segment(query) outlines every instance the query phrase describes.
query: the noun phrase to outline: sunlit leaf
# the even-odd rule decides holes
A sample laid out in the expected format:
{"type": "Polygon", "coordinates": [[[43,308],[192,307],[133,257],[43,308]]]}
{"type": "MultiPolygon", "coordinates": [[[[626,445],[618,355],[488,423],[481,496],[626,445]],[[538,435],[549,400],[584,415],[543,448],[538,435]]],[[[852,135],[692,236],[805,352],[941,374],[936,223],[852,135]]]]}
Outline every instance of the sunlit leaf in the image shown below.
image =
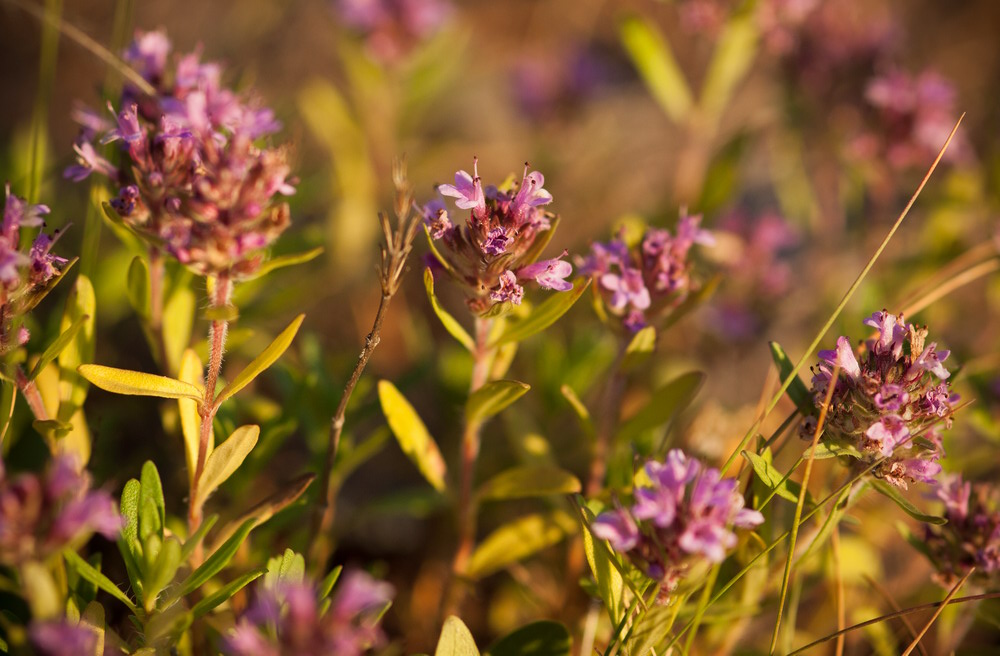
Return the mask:
{"type": "Polygon", "coordinates": [[[424,282],[427,295],[433,309],[435,313],[447,331],[452,336],[470,351],[475,350],[475,345],[472,338],[456,319],[443,308],[437,298],[434,291],[434,281],[433,274],[430,268],[426,268],[424,272],[424,282]]]}
{"type": "Polygon", "coordinates": [[[145,578],[144,592],[145,606],[148,613],[154,609],[156,600],[160,593],[173,579],[181,562],[182,547],[179,541],[173,536],[169,536],[163,541],[155,560],[145,578]]]}
{"type": "Polygon", "coordinates": [[[299,583],[304,579],[305,565],[303,556],[287,547],[282,555],[268,560],[267,572],[263,583],[266,589],[274,589],[279,585],[294,584],[299,583]]]}
{"type": "Polygon", "coordinates": [[[90,318],[87,314],[80,316],[48,346],[36,363],[28,376],[29,380],[33,381],[46,366],[57,358],[69,345],[90,318]]]}
{"type": "Polygon", "coordinates": [[[76,371],[80,365],[92,362],[94,356],[95,338],[96,299],[93,286],[87,277],[80,275],[75,282],[73,290],[67,300],[66,307],[60,323],[60,331],[65,332],[82,317],[86,316],[82,327],[57,357],[60,374],[59,394],[60,404],[58,420],[69,421],[78,409],[82,407],[89,387],[88,382],[76,371]]]}
{"type": "Polygon", "coordinates": [[[580,424],[589,439],[593,439],[595,432],[595,428],[589,411],[572,388],[568,385],[563,385],[560,390],[563,396],[571,406],[580,424]]]}
{"type": "Polygon", "coordinates": [[[486,656],[567,656],[571,655],[572,640],[568,630],[562,623],[546,620],[531,623],[519,628],[500,639],[486,651],[486,656]]]}
{"type": "Polygon", "coordinates": [[[324,247],[317,247],[303,252],[275,257],[265,261],[258,269],[247,278],[247,280],[254,280],[260,278],[273,271],[282,268],[305,263],[311,261],[323,253],[324,247]]]}
{"type": "Polygon", "coordinates": [[[459,618],[454,616],[449,616],[444,623],[439,639],[434,656],[480,656],[471,632],[459,618]]]}
{"type": "Polygon", "coordinates": [[[584,292],[590,283],[589,279],[581,281],[577,280],[573,289],[566,292],[549,292],[550,296],[531,311],[527,318],[517,321],[510,321],[504,331],[494,345],[522,341],[547,328],[553,324],[571,308],[584,292]]]}
{"type": "Polygon", "coordinates": [[[145,542],[148,536],[155,534],[162,540],[164,535],[163,531],[165,520],[165,505],[161,482],[157,469],[152,461],[146,461],[141,470],[138,506],[138,534],[141,541],[145,542]]]}
{"type": "Polygon", "coordinates": [[[139,611],[133,602],[113,582],[71,550],[64,550],[63,555],[69,565],[83,578],[89,581],[128,607],[132,613],[138,615],[139,611]]]}
{"type": "Polygon", "coordinates": [[[178,596],[186,596],[200,587],[228,565],[255,525],[255,521],[251,519],[247,521],[200,566],[191,573],[178,589],[178,596]]]}
{"type": "MultiPolygon", "coordinates": [[[[181,556],[182,561],[187,562],[199,544],[203,542],[205,537],[218,521],[219,516],[214,514],[205,517],[198,529],[192,534],[188,538],[183,544],[181,556]]],[[[220,545],[225,540],[218,540],[220,545]]],[[[213,547],[212,551],[216,550],[213,547]]],[[[231,535],[233,531],[228,535],[231,535]]]]}
{"type": "MultiPolygon", "coordinates": [[[[185,454],[189,483],[191,483],[196,469],[200,445],[200,432],[202,420],[199,410],[199,403],[189,398],[178,398],[178,408],[182,434],[184,442],[185,454]]],[[[182,356],[177,379],[203,389],[204,384],[203,373],[203,364],[195,352],[191,349],[186,349],[182,356]]],[[[214,427],[210,427],[206,454],[206,459],[214,448],[214,427]]]]}
{"type": "MultiPolygon", "coordinates": [[[[598,542],[591,532],[589,526],[585,524],[583,534],[586,557],[597,586],[597,590],[607,610],[612,623],[616,624],[622,620],[624,583],[622,576],[610,560],[612,553],[606,542],[598,542]]],[[[582,510],[589,524],[593,523],[595,517],[585,506],[582,510]]]]}
{"type": "Polygon", "coordinates": [[[631,370],[642,364],[653,354],[656,344],[656,329],[652,326],[646,326],[637,332],[632,338],[626,349],[622,364],[622,368],[627,371],[631,370]]]}
{"type": "Polygon", "coordinates": [[[702,89],[700,107],[712,121],[718,120],[725,108],[731,104],[732,97],[738,83],[743,80],[754,63],[758,40],[758,28],[754,11],[743,11],[735,14],[725,23],[716,41],[716,48],[709,66],[702,89]]]}
{"type": "Polygon", "coordinates": [[[243,523],[249,519],[255,519],[258,526],[263,524],[277,513],[291,505],[301,497],[315,478],[315,474],[308,473],[300,476],[286,484],[235,520],[228,523],[221,527],[213,539],[213,544],[217,545],[226,540],[243,523]]]}
{"type": "Polygon", "coordinates": [[[128,269],[126,290],[128,299],[134,311],[143,318],[148,318],[150,313],[150,276],[148,266],[144,258],[138,255],[133,258],[128,269]]]}
{"type": "Polygon", "coordinates": [[[527,515],[502,526],[489,535],[472,554],[466,573],[471,579],[478,579],[513,564],[563,540],[566,536],[576,532],[578,527],[572,516],[563,510],[555,510],[545,513],[527,515]]]}
{"type": "Polygon", "coordinates": [[[162,328],[165,351],[167,371],[175,371],[179,369],[183,352],[190,346],[192,332],[197,304],[197,298],[194,292],[187,286],[188,273],[185,271],[180,274],[180,279],[165,301],[163,313],[163,323],[162,328]]]}
{"type": "MultiPolygon", "coordinates": [[[[787,389],[787,393],[789,397],[803,415],[815,414],[815,403],[811,394],[803,381],[796,375],[787,389]]],[[[779,371],[782,381],[790,376],[793,369],[793,364],[789,359],[780,345],[772,340],[769,344],[774,361],[779,371]]]]}
{"type": "Polygon", "coordinates": [[[191,612],[194,619],[200,618],[207,614],[220,605],[230,599],[238,592],[265,573],[265,568],[261,567],[244,574],[207,596],[192,607],[191,612]]]}
{"type": "Polygon", "coordinates": [[[384,380],[378,382],[378,393],[383,412],[391,429],[404,453],[414,462],[421,473],[435,489],[441,491],[445,489],[444,477],[446,472],[446,466],[436,443],[431,436],[417,413],[406,399],[390,381],[384,380]]]}
{"type": "Polygon", "coordinates": [[[654,605],[642,612],[632,630],[628,640],[628,653],[635,654],[651,654],[656,647],[665,639],[671,628],[671,622],[676,610],[672,607],[664,605],[654,605]]]}
{"type": "MultiPolygon", "coordinates": [[[[769,459],[745,450],[741,453],[749,462],[758,478],[769,490],[773,490],[776,495],[797,504],[801,488],[799,484],[784,477],[782,473],[773,466],[769,459]]],[[[809,501],[808,492],[806,501],[809,501]]]]}
{"type": "Polygon", "coordinates": [[[238,469],[258,441],[260,430],[258,425],[247,425],[239,427],[222,444],[212,451],[211,455],[206,460],[205,467],[197,486],[197,495],[202,502],[206,499],[238,469]]]}
{"type": "Polygon", "coordinates": [[[278,360],[291,344],[305,316],[304,314],[300,314],[273,340],[269,346],[232,380],[223,389],[218,395],[215,402],[217,406],[235,394],[246,386],[265,370],[278,360]]]}
{"type": "Polygon", "coordinates": [[[177,399],[188,398],[200,401],[203,396],[202,391],[193,385],[179,380],[157,375],[97,365],[87,364],[79,367],[78,372],[91,383],[107,391],[119,394],[157,397],[177,399]]]}
{"type": "Polygon", "coordinates": [[[679,123],[686,118],[693,104],[692,95],[687,82],[665,38],[646,20],[635,16],[625,19],[620,28],[620,36],[626,51],[642,77],[653,97],[673,121],[679,123]]]}
{"type": "Polygon", "coordinates": [[[527,465],[506,470],[489,480],[478,489],[477,494],[481,500],[494,499],[513,499],[578,493],[581,489],[580,481],[571,473],[557,467],[548,465],[527,465]]]}
{"type": "Polygon", "coordinates": [[[936,525],[942,525],[948,523],[944,517],[930,515],[923,513],[907,500],[902,495],[898,489],[881,480],[876,479],[871,481],[873,488],[878,492],[891,500],[905,512],[916,520],[926,523],[936,525]]]}
{"type": "Polygon", "coordinates": [[[466,421],[470,424],[476,424],[481,423],[500,412],[521,397],[530,389],[529,385],[518,381],[508,380],[497,380],[488,382],[471,394],[467,401],[465,411],[466,421]]]}
{"type": "Polygon", "coordinates": [[[81,625],[87,627],[92,631],[96,638],[93,651],[85,656],[103,656],[105,653],[105,644],[106,622],[105,611],[102,605],[95,601],[91,601],[85,608],[81,618],[81,625]]]}
{"type": "Polygon", "coordinates": [[[678,412],[682,411],[693,398],[704,380],[705,376],[702,372],[689,372],[676,378],[654,392],[644,407],[622,425],[618,433],[618,439],[627,443],[632,441],[644,431],[656,428],[673,419],[678,412]]]}

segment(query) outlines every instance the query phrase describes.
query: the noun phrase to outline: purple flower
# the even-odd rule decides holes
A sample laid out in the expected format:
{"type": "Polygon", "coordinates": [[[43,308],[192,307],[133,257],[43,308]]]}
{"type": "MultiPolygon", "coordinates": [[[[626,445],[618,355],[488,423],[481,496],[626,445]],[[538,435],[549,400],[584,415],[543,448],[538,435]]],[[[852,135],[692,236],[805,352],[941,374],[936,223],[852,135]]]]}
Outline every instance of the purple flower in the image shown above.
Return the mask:
{"type": "Polygon", "coordinates": [[[838,365],[845,374],[853,379],[858,379],[861,374],[861,369],[850,342],[847,337],[842,336],[838,338],[836,350],[822,350],[818,352],[818,357],[832,367],[838,365]]]}
{"type": "Polygon", "coordinates": [[[943,380],[949,379],[950,373],[945,368],[942,363],[950,355],[950,351],[945,350],[937,352],[935,343],[930,343],[913,362],[913,370],[922,370],[931,372],[939,378],[943,380]]]}
{"type": "Polygon", "coordinates": [[[124,54],[124,60],[144,78],[154,86],[158,85],[165,73],[168,56],[171,50],[171,44],[166,34],[161,31],[155,31],[145,32],[137,30],[133,41],[124,54]]]}
{"type": "Polygon", "coordinates": [[[871,425],[865,432],[866,437],[876,443],[881,454],[886,457],[891,456],[895,447],[907,441],[910,435],[908,428],[901,418],[895,415],[888,415],[871,425]]]}
{"type": "Polygon", "coordinates": [[[505,229],[501,227],[492,228],[487,234],[483,244],[483,251],[488,255],[497,256],[505,253],[510,245],[514,242],[514,238],[508,235],[505,229]]]}
{"type": "Polygon", "coordinates": [[[942,476],[935,491],[938,498],[944,502],[948,517],[962,522],[968,515],[969,503],[971,492],[971,483],[963,480],[959,473],[942,476]]]}
{"type": "Polygon", "coordinates": [[[77,163],[64,170],[64,178],[70,179],[75,182],[79,182],[87,178],[91,172],[100,173],[110,178],[116,177],[118,173],[117,169],[106,159],[99,155],[91,143],[87,141],[81,141],[74,144],[74,150],[77,154],[77,163]]]}
{"type": "MultiPolygon", "coordinates": [[[[138,106],[134,103],[126,107],[116,115],[117,127],[106,135],[101,141],[102,144],[110,143],[120,139],[130,146],[136,145],[140,143],[144,136],[144,132],[139,122],[138,111],[138,106]]],[[[114,108],[109,100],[108,108],[111,113],[115,114],[114,108]]]]}
{"type": "Polygon", "coordinates": [[[875,405],[878,409],[891,413],[897,413],[909,403],[909,395],[901,385],[893,383],[885,383],[873,397],[875,405]]]}
{"type": "Polygon", "coordinates": [[[621,266],[629,260],[628,248],[622,240],[613,240],[606,244],[595,242],[591,244],[591,255],[585,258],[577,257],[577,265],[580,276],[600,276],[610,271],[612,266],[621,266]]]}
{"type": "Polygon", "coordinates": [[[36,655],[43,656],[79,656],[83,654],[93,654],[97,648],[98,637],[94,630],[85,625],[71,623],[66,619],[53,621],[33,622],[30,626],[28,631],[29,639],[36,655]]]}
{"type": "Polygon", "coordinates": [[[533,279],[543,288],[559,291],[568,291],[573,288],[573,284],[565,279],[572,274],[572,265],[560,258],[566,256],[565,252],[558,258],[540,261],[522,268],[517,273],[518,279],[533,279]]]}
{"type": "Polygon", "coordinates": [[[649,308],[651,304],[651,297],[642,276],[642,272],[637,269],[626,268],[622,270],[622,274],[608,273],[601,276],[600,283],[603,288],[611,293],[608,304],[613,311],[621,312],[628,308],[643,310],[649,308]]]}
{"type": "Polygon", "coordinates": [[[527,164],[517,193],[512,202],[512,209],[517,227],[533,222],[535,208],[551,203],[553,199],[551,194],[543,188],[544,180],[543,174],[537,171],[529,173],[527,164]]]}
{"type": "Polygon", "coordinates": [[[616,551],[623,552],[631,551],[639,542],[639,529],[629,513],[620,509],[616,511],[602,513],[597,517],[592,526],[592,532],[596,538],[607,540],[616,551]]]}
{"type": "Polygon", "coordinates": [[[472,210],[474,216],[481,217],[485,215],[486,208],[484,195],[481,180],[478,174],[478,159],[474,157],[474,176],[463,170],[458,171],[455,175],[455,185],[443,184],[438,186],[438,192],[445,196],[456,198],[455,205],[461,209],[472,210]]]}
{"type": "Polygon", "coordinates": [[[879,336],[874,343],[874,351],[878,354],[884,354],[891,353],[893,357],[898,358],[902,351],[904,339],[907,333],[902,317],[898,317],[882,309],[882,311],[873,313],[870,318],[863,320],[864,324],[872,327],[879,331],[879,336]]]}
{"type": "Polygon", "coordinates": [[[490,297],[497,303],[509,302],[515,305],[519,305],[522,300],[524,292],[523,288],[517,282],[517,278],[513,271],[505,270],[499,277],[499,286],[491,292],[490,297]]]}

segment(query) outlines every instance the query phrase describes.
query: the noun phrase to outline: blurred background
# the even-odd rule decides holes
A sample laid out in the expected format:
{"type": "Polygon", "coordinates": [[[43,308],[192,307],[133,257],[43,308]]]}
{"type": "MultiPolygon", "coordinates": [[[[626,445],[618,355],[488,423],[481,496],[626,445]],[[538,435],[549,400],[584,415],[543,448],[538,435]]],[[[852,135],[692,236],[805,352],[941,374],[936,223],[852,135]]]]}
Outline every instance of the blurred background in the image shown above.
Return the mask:
{"type": "MultiPolygon", "coordinates": [[[[960,114],[967,113],[955,141],[901,229],[823,344],[842,334],[862,339],[861,319],[884,307],[930,327],[932,340],[951,350],[963,398],[976,400],[947,434],[947,466],[975,479],[996,477],[1000,413],[1000,283],[997,254],[1000,189],[1000,4],[992,0],[941,3],[928,0],[693,0],[655,1],[244,0],[233,2],[77,0],[60,4],[63,20],[111,51],[120,51],[135,30],[165,29],[178,52],[197,50],[226,66],[225,81],[257,92],[282,120],[300,183],[292,202],[293,226],[277,245],[277,254],[324,246],[323,257],[239,288],[229,367],[247,361],[299,311],[308,316],[295,346],[221,422],[257,421],[265,428],[251,467],[223,491],[218,507],[234,514],[296,475],[319,467],[326,441],[326,427],[378,303],[376,210],[392,208],[391,159],[405,153],[419,203],[477,156],[483,180],[498,184],[528,163],[544,173],[562,223],[549,251],[585,255],[592,240],[608,241],[622,225],[674,226],[681,208],[703,215],[718,243],[699,252],[698,277],[721,280],[713,297],[663,336],[653,365],[630,386],[621,411],[626,416],[653,383],[696,368],[709,375],[693,407],[670,428],[672,441],[712,460],[727,456],[777,385],[767,344],[774,339],[797,359],[876,248],[923,176],[960,114]]],[[[64,36],[57,46],[53,79],[39,83],[44,51],[41,22],[17,1],[0,1],[0,175],[23,189],[33,121],[44,120],[42,201],[52,207],[51,226],[73,225],[61,243],[62,253],[78,250],[91,200],[89,185],[62,180],[78,129],[69,112],[79,103],[98,108],[117,77],[91,50],[64,36]]],[[[376,453],[345,474],[337,512],[337,562],[372,563],[403,591],[386,622],[408,651],[427,648],[434,635],[433,605],[454,537],[449,514],[394,444],[383,440],[376,453]]],[[[584,301],[549,332],[523,345],[511,373],[533,385],[522,412],[510,412],[486,432],[480,478],[542,449],[571,471],[585,472],[589,451],[559,390],[566,383],[589,403],[615,355],[615,340],[584,301]]],[[[378,378],[392,378],[416,406],[449,459],[457,456],[460,414],[471,362],[440,328],[427,303],[415,257],[403,292],[394,300],[382,341],[348,412],[346,447],[385,429],[373,389],[378,378]]],[[[88,400],[96,477],[115,490],[152,458],[179,500],[187,484],[178,439],[152,399],[121,402],[95,389],[88,400]]],[[[882,608],[861,576],[878,577],[901,603],[938,599],[923,558],[899,539],[892,518],[859,536],[844,528],[856,619],[867,619],[882,608]]],[[[491,576],[479,589],[467,621],[487,640],[530,618],[557,616],[562,602],[558,548],[516,570],[491,576]]],[[[155,367],[124,289],[131,252],[105,229],[94,279],[98,297],[98,363],[145,370],[155,367]]],[[[294,507],[269,524],[269,541],[294,544],[305,510],[294,507]]],[[[803,591],[802,631],[825,628],[823,591],[803,591]]],[[[983,604],[975,639],[988,646],[1000,608],[983,604]]],[[[27,463],[41,451],[24,418],[24,436],[10,447],[27,463]]],[[[59,321],[61,288],[36,314],[41,327],[59,321]]],[[[522,509],[488,508],[484,531],[522,509]]],[[[441,288],[444,304],[462,317],[462,298],[441,288]]],[[[203,341],[208,324],[201,320],[192,339],[203,341]]],[[[862,506],[856,515],[897,510],[862,506]]],[[[773,413],[774,429],[791,406],[773,413]]]]}

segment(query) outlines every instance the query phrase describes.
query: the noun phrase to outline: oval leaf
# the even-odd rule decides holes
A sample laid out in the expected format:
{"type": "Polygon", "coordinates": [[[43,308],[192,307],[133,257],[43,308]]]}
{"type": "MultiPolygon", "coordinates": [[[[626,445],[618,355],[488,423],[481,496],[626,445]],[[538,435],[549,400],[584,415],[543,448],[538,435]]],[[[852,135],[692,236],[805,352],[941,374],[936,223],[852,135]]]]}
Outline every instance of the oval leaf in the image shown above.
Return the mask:
{"type": "Polygon", "coordinates": [[[520,398],[530,389],[529,385],[518,381],[508,380],[498,380],[487,383],[471,394],[466,404],[465,414],[467,422],[471,424],[478,424],[497,414],[520,398]]]}
{"type": "Polygon", "coordinates": [[[553,292],[551,296],[535,308],[526,319],[510,323],[493,346],[511,342],[518,342],[546,329],[554,323],[573,306],[584,292],[590,283],[590,279],[577,281],[573,289],[566,292],[553,292]]]}
{"type": "Polygon", "coordinates": [[[627,371],[632,370],[647,360],[654,353],[656,342],[656,329],[652,326],[646,326],[637,332],[627,346],[622,364],[622,368],[627,371]]]}
{"type": "Polygon", "coordinates": [[[443,626],[434,656],[481,656],[479,652],[471,633],[460,619],[454,616],[449,616],[443,626]]]}
{"type": "Polygon", "coordinates": [[[417,413],[406,399],[391,382],[383,380],[378,383],[378,390],[381,407],[391,430],[403,451],[416,465],[421,473],[435,489],[441,491],[445,489],[444,477],[446,472],[446,465],[435,442],[417,413]]]}
{"type": "Polygon", "coordinates": [[[89,319],[89,315],[83,315],[77,317],[73,323],[55,339],[43,353],[27,378],[33,381],[46,366],[57,358],[68,346],[89,319]]]}
{"type": "Polygon", "coordinates": [[[199,481],[197,489],[197,493],[202,502],[206,499],[235,472],[256,444],[260,433],[260,428],[256,425],[246,425],[235,430],[229,438],[213,451],[206,461],[205,468],[199,481]]]}
{"type": "Polygon", "coordinates": [[[656,428],[670,420],[691,401],[706,376],[700,372],[690,372],[676,378],[654,392],[652,396],[643,408],[627,421],[620,429],[618,435],[619,439],[626,442],[631,442],[644,431],[656,428]]]}
{"type": "MultiPolygon", "coordinates": [[[[800,485],[790,480],[774,467],[770,460],[762,456],[743,450],[742,454],[750,463],[759,480],[769,489],[774,491],[776,495],[797,504],[801,489],[800,485]]],[[[809,500],[808,491],[806,500],[809,500]]]]}
{"type": "Polygon", "coordinates": [[[177,399],[188,398],[201,402],[203,393],[195,386],[175,379],[157,375],[97,365],[86,364],[78,367],[78,371],[86,380],[100,388],[117,394],[147,396],[177,399]]]}
{"type": "Polygon", "coordinates": [[[684,76],[665,38],[646,21],[637,17],[630,17],[623,22],[620,29],[620,36],[625,49],[653,97],[672,120],[676,122],[682,122],[690,111],[693,104],[692,95],[684,76]]]}
{"type": "Polygon", "coordinates": [[[556,510],[547,513],[527,515],[499,528],[487,537],[471,556],[466,574],[473,579],[481,578],[530,556],[543,549],[558,543],[577,530],[577,524],[569,514],[562,510],[556,510]]]}
{"type": "Polygon", "coordinates": [[[513,468],[499,474],[480,487],[477,493],[481,500],[512,499],[578,493],[581,489],[581,483],[574,475],[558,467],[547,465],[530,465],[513,468]]]}
{"type": "MultiPolygon", "coordinates": [[[[199,404],[190,398],[179,398],[178,403],[178,408],[185,450],[185,456],[189,481],[189,485],[192,481],[197,464],[200,443],[200,433],[201,417],[199,411],[199,404]]],[[[186,349],[181,357],[178,379],[203,389],[204,383],[202,361],[192,349],[186,349]]],[[[214,425],[210,430],[206,453],[206,457],[210,456],[214,447],[214,425]]]]}
{"type": "Polygon", "coordinates": [[[269,346],[231,381],[224,387],[215,400],[216,407],[245,387],[261,373],[273,364],[284,352],[289,347],[306,315],[301,314],[291,322],[288,327],[273,340],[269,346]]]}
{"type": "Polygon", "coordinates": [[[126,290],[128,299],[134,311],[143,318],[148,318],[150,309],[150,276],[147,264],[141,256],[136,256],[130,264],[127,275],[127,285],[126,290]]]}
{"type": "Polygon", "coordinates": [[[872,482],[874,489],[891,500],[905,512],[916,520],[926,523],[936,525],[942,525],[947,523],[946,519],[942,517],[925,514],[921,512],[902,495],[897,488],[892,486],[881,480],[873,479],[872,482]]]}
{"type": "Polygon", "coordinates": [[[427,295],[433,309],[438,318],[448,333],[451,335],[469,351],[473,351],[475,347],[473,339],[457,320],[441,306],[434,292],[434,283],[433,274],[430,268],[426,268],[424,272],[424,282],[427,295]]]}
{"type": "Polygon", "coordinates": [[[496,642],[487,652],[487,656],[569,656],[571,652],[572,640],[568,630],[562,623],[546,620],[534,622],[519,628],[496,642]]]}
{"type": "MultiPolygon", "coordinates": [[[[796,375],[788,387],[786,393],[803,415],[810,415],[815,413],[815,402],[804,382],[796,375]]],[[[782,381],[786,380],[792,373],[794,366],[778,343],[773,341],[769,343],[774,362],[778,368],[782,381]]]]}

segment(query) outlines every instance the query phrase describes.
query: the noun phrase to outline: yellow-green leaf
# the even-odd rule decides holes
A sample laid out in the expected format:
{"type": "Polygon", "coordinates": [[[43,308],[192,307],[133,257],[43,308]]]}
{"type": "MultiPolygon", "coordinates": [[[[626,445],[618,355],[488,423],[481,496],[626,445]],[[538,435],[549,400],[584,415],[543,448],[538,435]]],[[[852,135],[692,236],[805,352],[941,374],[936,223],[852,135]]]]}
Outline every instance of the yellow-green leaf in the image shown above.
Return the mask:
{"type": "Polygon", "coordinates": [[[471,579],[478,579],[511,565],[563,540],[566,536],[576,532],[578,525],[571,516],[563,510],[555,510],[546,513],[530,514],[500,527],[487,537],[472,554],[466,573],[471,579]]]}
{"type": "Polygon", "coordinates": [[[270,345],[231,381],[222,390],[218,395],[215,402],[217,406],[245,387],[261,373],[272,365],[289,347],[306,315],[300,314],[272,341],[270,345]]]}
{"type": "Polygon", "coordinates": [[[652,326],[646,326],[636,333],[631,340],[626,349],[622,364],[622,368],[627,371],[635,368],[647,360],[654,353],[656,342],[656,329],[652,326]]]}
{"type": "Polygon", "coordinates": [[[459,617],[449,616],[443,626],[435,652],[435,656],[481,656],[471,633],[459,617]]]}
{"type": "Polygon", "coordinates": [[[469,424],[478,424],[497,414],[523,396],[531,388],[527,384],[512,380],[498,380],[487,383],[471,394],[467,401],[465,410],[466,420],[469,424]]]}
{"type": "Polygon", "coordinates": [[[180,366],[180,361],[183,353],[190,345],[195,313],[197,304],[197,297],[187,284],[187,278],[183,277],[166,300],[163,313],[163,339],[166,352],[166,365],[169,371],[176,371],[180,366]]]}
{"type": "Polygon", "coordinates": [[[50,363],[54,361],[71,342],[89,319],[89,315],[83,315],[76,318],[74,322],[53,341],[43,353],[31,371],[28,377],[29,380],[34,380],[43,369],[50,363]]]}
{"type": "Polygon", "coordinates": [[[61,421],[69,421],[84,402],[89,386],[87,382],[77,371],[77,367],[93,361],[95,345],[95,334],[96,300],[93,286],[87,276],[79,275],[67,302],[60,324],[60,331],[65,333],[81,316],[88,316],[82,327],[57,357],[60,374],[59,392],[60,402],[58,417],[61,421]]]}
{"type": "Polygon", "coordinates": [[[413,407],[391,382],[383,380],[378,383],[378,392],[381,406],[390,428],[404,452],[414,463],[422,474],[435,489],[441,491],[445,490],[445,480],[446,466],[437,445],[413,407]]]}
{"type": "Polygon", "coordinates": [[[430,268],[426,268],[424,272],[424,282],[427,295],[433,309],[435,313],[448,333],[450,334],[469,351],[473,351],[475,347],[473,339],[457,320],[442,307],[435,294],[434,289],[434,281],[433,274],[430,268]]]}
{"type": "MultiPolygon", "coordinates": [[[[184,444],[189,483],[192,482],[197,463],[200,444],[200,433],[201,419],[198,402],[188,398],[178,398],[179,414],[184,444]]],[[[178,378],[183,382],[191,384],[197,387],[203,388],[203,365],[200,359],[192,349],[186,349],[182,355],[178,378]]],[[[206,453],[206,459],[214,448],[214,429],[210,428],[208,443],[206,453]]]]}
{"type": "Polygon", "coordinates": [[[205,468],[197,486],[198,496],[201,501],[205,500],[238,469],[258,441],[260,430],[258,425],[246,425],[236,429],[229,438],[213,451],[206,461],[205,468]]]}
{"type": "Polygon", "coordinates": [[[460,277],[458,273],[450,263],[440,252],[437,248],[427,226],[425,224],[424,230],[430,250],[440,264],[448,273],[457,278],[460,277]]]}
{"type": "Polygon", "coordinates": [[[650,23],[638,17],[633,16],[626,19],[621,25],[620,36],[626,51],[655,100],[673,121],[679,123],[686,118],[693,104],[692,94],[681,69],[673,55],[668,42],[650,23]]]}
{"type": "Polygon", "coordinates": [[[252,274],[246,280],[253,280],[259,278],[277,269],[309,262],[319,256],[324,251],[323,247],[318,247],[307,251],[299,253],[280,256],[267,260],[252,274]]]}
{"type": "Polygon", "coordinates": [[[622,617],[623,606],[624,579],[615,564],[610,561],[614,556],[606,542],[597,540],[592,534],[589,526],[596,518],[587,508],[583,507],[582,511],[586,520],[584,527],[584,544],[587,560],[596,581],[598,592],[604,602],[611,620],[616,626],[622,617]]]}
{"type": "Polygon", "coordinates": [[[200,401],[203,395],[201,390],[192,384],[168,377],[98,365],[87,364],[79,366],[78,371],[88,381],[104,390],[119,394],[157,397],[177,399],[188,398],[200,401]]]}
{"type": "Polygon", "coordinates": [[[654,429],[670,420],[691,401],[704,380],[705,376],[702,372],[689,372],[676,378],[654,392],[646,405],[627,421],[619,430],[618,439],[627,443],[633,441],[638,435],[647,430],[654,429]]]}
{"type": "Polygon", "coordinates": [[[71,550],[64,550],[63,555],[68,565],[74,569],[80,576],[98,587],[126,605],[133,614],[139,615],[138,609],[132,601],[122,590],[103,574],[92,566],[71,550]]]}
{"type": "Polygon", "coordinates": [[[756,53],[758,40],[758,29],[753,11],[743,11],[736,14],[726,22],[717,40],[717,46],[705,78],[701,94],[701,108],[710,120],[717,121],[730,102],[737,85],[746,75],[753,65],[756,53]]]}
{"type": "Polygon", "coordinates": [[[578,493],[581,489],[580,481],[571,473],[553,465],[527,465],[507,470],[497,475],[481,486],[476,493],[481,500],[494,499],[512,499],[578,493]]]}
{"type": "Polygon", "coordinates": [[[564,292],[551,292],[551,296],[532,310],[527,318],[519,321],[511,321],[494,345],[515,341],[521,341],[549,327],[567,312],[576,302],[584,292],[590,283],[590,279],[575,282],[574,289],[564,292]]]}
{"type": "Polygon", "coordinates": [[[137,255],[133,259],[128,269],[126,290],[129,301],[133,309],[140,317],[148,318],[150,310],[150,276],[148,266],[142,256],[137,255]]]}
{"type": "MultiPolygon", "coordinates": [[[[802,379],[797,374],[786,389],[789,397],[803,415],[813,414],[816,410],[814,399],[802,379]]],[[[773,359],[779,371],[782,381],[786,380],[792,373],[793,365],[781,346],[773,341],[769,343],[773,359]]]]}

